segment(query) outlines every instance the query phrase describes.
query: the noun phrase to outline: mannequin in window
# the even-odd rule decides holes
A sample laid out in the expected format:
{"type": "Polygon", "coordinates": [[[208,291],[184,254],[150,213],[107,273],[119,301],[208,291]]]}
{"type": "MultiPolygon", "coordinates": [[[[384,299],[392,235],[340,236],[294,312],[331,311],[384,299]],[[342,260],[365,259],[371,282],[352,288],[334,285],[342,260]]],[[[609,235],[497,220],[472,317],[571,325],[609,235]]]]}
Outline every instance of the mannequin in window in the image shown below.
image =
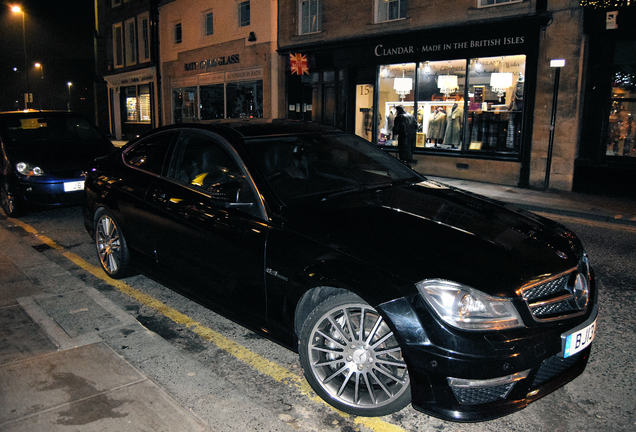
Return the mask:
{"type": "Polygon", "coordinates": [[[431,115],[431,119],[429,123],[427,134],[427,138],[429,139],[429,142],[437,143],[443,139],[446,126],[446,112],[444,108],[440,106],[441,107],[436,107],[434,111],[431,115]]]}
{"type": "Polygon", "coordinates": [[[393,127],[393,134],[398,136],[398,149],[399,159],[408,165],[414,162],[412,155],[413,155],[413,149],[415,146],[417,124],[414,116],[406,112],[402,106],[396,106],[396,115],[393,127]]]}
{"type": "Polygon", "coordinates": [[[449,114],[447,116],[446,127],[444,135],[444,139],[443,143],[447,145],[451,145],[454,147],[459,147],[461,143],[462,139],[463,108],[458,105],[458,103],[454,103],[449,114]]]}

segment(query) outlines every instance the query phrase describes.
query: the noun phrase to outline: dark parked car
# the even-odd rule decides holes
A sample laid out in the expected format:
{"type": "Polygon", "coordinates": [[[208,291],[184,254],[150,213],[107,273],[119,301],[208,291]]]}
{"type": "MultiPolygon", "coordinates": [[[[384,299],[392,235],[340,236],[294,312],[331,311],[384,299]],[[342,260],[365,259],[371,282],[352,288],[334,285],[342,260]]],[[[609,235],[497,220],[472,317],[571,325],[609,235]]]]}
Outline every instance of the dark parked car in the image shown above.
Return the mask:
{"type": "Polygon", "coordinates": [[[498,417],[520,409],[581,374],[589,358],[597,314],[597,292],[586,253],[577,237],[559,223],[430,181],[359,137],[311,125],[284,121],[172,126],[154,131],[95,163],[86,177],[85,225],[94,238],[102,268],[115,279],[127,275],[132,263],[207,305],[299,352],[305,375],[312,388],[331,405],[352,414],[372,416],[393,412],[412,402],[415,408],[438,417],[458,421],[477,421],[498,417]]]}
{"type": "Polygon", "coordinates": [[[0,113],[0,200],[5,213],[10,216],[18,216],[28,205],[43,206],[83,203],[85,170],[94,158],[112,151],[113,147],[109,140],[88,121],[79,115],[67,112],[29,110],[0,113]]]}

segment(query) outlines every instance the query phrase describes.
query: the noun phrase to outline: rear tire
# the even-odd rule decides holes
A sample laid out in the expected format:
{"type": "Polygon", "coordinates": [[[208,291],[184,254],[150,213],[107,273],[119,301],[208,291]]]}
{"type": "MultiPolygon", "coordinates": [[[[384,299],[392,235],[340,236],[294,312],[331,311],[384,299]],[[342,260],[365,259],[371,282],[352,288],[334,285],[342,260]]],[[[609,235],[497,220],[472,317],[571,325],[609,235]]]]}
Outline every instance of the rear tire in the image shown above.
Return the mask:
{"type": "Polygon", "coordinates": [[[23,214],[22,208],[22,204],[6,180],[4,180],[0,187],[0,200],[2,207],[4,211],[8,217],[18,217],[23,214]]]}
{"type": "Polygon", "coordinates": [[[301,330],[299,346],[300,362],[307,380],[313,389],[328,403],[341,410],[351,414],[363,416],[377,416],[386,415],[400,410],[410,402],[411,398],[409,375],[400,347],[393,333],[377,311],[358,296],[350,292],[346,292],[329,297],[317,305],[304,322],[301,330]]]}
{"type": "Polygon", "coordinates": [[[120,279],[130,274],[130,255],[125,238],[119,224],[111,213],[102,207],[95,214],[94,222],[95,244],[98,259],[104,271],[111,277],[115,279],[120,279]]]}

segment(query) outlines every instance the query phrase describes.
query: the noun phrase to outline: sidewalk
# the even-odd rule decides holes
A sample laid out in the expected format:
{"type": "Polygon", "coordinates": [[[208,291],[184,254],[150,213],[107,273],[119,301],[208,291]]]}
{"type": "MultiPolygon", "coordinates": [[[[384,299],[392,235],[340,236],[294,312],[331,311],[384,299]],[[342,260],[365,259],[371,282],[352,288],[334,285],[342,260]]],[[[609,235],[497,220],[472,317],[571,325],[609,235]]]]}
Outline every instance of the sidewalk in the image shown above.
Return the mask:
{"type": "Polygon", "coordinates": [[[0,340],[0,431],[66,431],[71,430],[116,432],[121,431],[203,431],[208,430],[200,419],[182,407],[163,389],[114,351],[99,335],[105,330],[130,333],[143,330],[139,323],[86,284],[39,252],[29,239],[18,232],[0,228],[0,340]]]}
{"type": "Polygon", "coordinates": [[[552,190],[544,191],[458,179],[428,176],[427,178],[461,189],[524,208],[529,210],[554,214],[627,225],[636,226],[636,200],[578,193],[552,190]]]}

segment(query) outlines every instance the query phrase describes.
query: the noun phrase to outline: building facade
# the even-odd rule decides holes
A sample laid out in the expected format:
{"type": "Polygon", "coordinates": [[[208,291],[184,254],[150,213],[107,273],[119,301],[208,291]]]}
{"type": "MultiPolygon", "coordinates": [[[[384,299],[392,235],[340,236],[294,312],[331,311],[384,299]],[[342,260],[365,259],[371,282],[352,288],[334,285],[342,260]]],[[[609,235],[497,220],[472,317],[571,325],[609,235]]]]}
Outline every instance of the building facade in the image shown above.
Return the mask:
{"type": "Polygon", "coordinates": [[[299,74],[294,61],[285,62],[285,115],[290,118],[312,119],[353,132],[389,150],[395,149],[397,144],[392,128],[397,106],[401,106],[417,120],[415,155],[418,170],[427,174],[541,188],[549,171],[549,188],[572,190],[582,122],[587,40],[583,32],[584,10],[576,0],[363,0],[345,3],[334,0],[281,0],[279,10],[279,52],[284,59],[306,59],[308,73],[299,74]],[[557,74],[560,80],[552,139],[551,128],[555,81],[557,74]],[[565,63],[558,72],[550,63],[556,58],[565,63]]]}
{"type": "Polygon", "coordinates": [[[163,1],[159,7],[161,50],[161,67],[163,82],[163,120],[166,124],[232,118],[275,118],[279,116],[279,65],[281,61],[276,53],[277,21],[277,2],[269,0],[218,0],[214,1],[194,0],[163,1]]]}
{"type": "Polygon", "coordinates": [[[105,83],[108,124],[108,130],[113,138],[128,140],[140,135],[161,124],[159,115],[161,100],[158,67],[158,40],[157,36],[158,0],[103,0],[98,2],[97,26],[99,38],[99,51],[101,59],[98,63],[98,73],[105,83]]]}

